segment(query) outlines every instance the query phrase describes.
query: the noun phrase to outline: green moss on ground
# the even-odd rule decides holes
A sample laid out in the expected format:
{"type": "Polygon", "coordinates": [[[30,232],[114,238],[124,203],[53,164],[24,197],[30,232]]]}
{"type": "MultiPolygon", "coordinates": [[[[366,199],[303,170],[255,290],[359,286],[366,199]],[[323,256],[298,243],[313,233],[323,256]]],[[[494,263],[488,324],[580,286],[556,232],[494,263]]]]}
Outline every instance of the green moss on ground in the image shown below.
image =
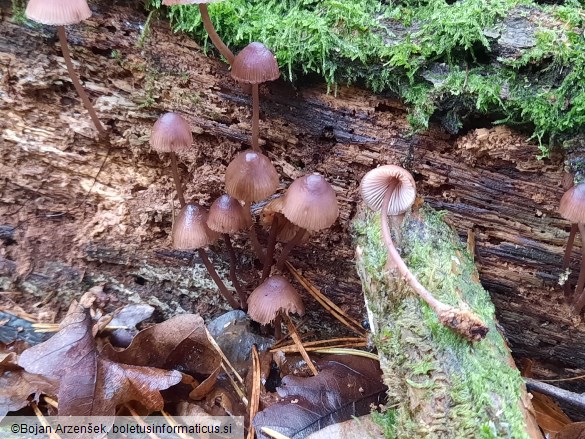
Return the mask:
{"type": "MultiPolygon", "coordinates": [[[[529,128],[542,145],[542,155],[548,155],[550,146],[571,137],[585,125],[585,49],[583,1],[568,0],[562,5],[539,5],[530,0],[460,0],[452,3],[442,0],[407,0],[392,2],[377,0],[230,0],[209,5],[210,14],[220,34],[229,46],[237,50],[251,41],[262,41],[274,51],[287,78],[293,80],[300,74],[318,74],[331,86],[354,83],[364,84],[376,92],[391,92],[410,104],[409,118],[414,129],[427,127],[431,116],[441,115],[441,123],[453,132],[478,117],[487,117],[491,121],[529,128]],[[535,35],[536,44],[518,56],[498,57],[491,51],[501,22],[510,16],[530,18],[538,28],[535,35]]],[[[168,9],[174,30],[186,32],[209,45],[196,6],[178,6],[168,9]]],[[[160,7],[161,0],[147,0],[150,7],[160,7]]]]}
{"type": "Polygon", "coordinates": [[[405,261],[420,282],[442,301],[450,305],[471,309],[491,328],[485,340],[472,344],[440,324],[434,312],[416,297],[399,281],[388,282],[385,268],[386,252],[382,243],[379,214],[369,214],[365,219],[355,222],[354,229],[358,246],[357,263],[372,321],[376,345],[381,356],[381,363],[389,389],[389,410],[378,418],[387,433],[386,437],[465,438],[528,438],[520,405],[523,382],[518,370],[508,365],[509,353],[503,338],[497,330],[493,305],[488,294],[481,286],[473,260],[460,243],[458,237],[442,220],[441,214],[425,207],[419,216],[407,218],[402,230],[401,245],[405,261]]]}

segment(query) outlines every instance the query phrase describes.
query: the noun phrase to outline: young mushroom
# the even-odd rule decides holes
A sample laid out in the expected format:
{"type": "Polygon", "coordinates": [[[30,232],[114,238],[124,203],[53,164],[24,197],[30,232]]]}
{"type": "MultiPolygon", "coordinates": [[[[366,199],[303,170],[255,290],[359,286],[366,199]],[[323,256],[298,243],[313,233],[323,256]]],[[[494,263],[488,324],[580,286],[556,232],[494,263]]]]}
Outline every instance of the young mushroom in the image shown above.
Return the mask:
{"type": "Polygon", "coordinates": [[[225,175],[225,180],[226,192],[236,199],[244,202],[244,207],[248,216],[250,225],[249,232],[252,245],[257,256],[262,261],[264,261],[264,252],[258,240],[255,230],[251,215],[251,203],[262,200],[273,194],[278,187],[279,179],[277,172],[272,163],[267,157],[260,153],[252,150],[246,150],[236,155],[227,167],[225,175]]]}
{"type": "Polygon", "coordinates": [[[282,214],[293,224],[299,228],[296,234],[284,248],[276,265],[277,270],[282,270],[287,257],[291,250],[302,241],[308,231],[318,231],[331,226],[338,219],[339,211],[336,195],[332,186],[320,174],[310,174],[297,179],[290,186],[283,197],[282,214]]]}
{"type": "Polygon", "coordinates": [[[75,88],[85,107],[88,111],[94,125],[98,132],[100,137],[104,138],[107,137],[107,132],[98,117],[96,112],[75,71],[71,58],[64,26],[66,25],[77,24],[91,16],[91,11],[86,0],[30,0],[25,11],[26,17],[36,22],[47,25],[57,26],[58,37],[68,73],[75,88]]]}
{"type": "MultiPolygon", "coordinates": [[[[581,236],[582,242],[585,238],[585,182],[572,187],[566,191],[561,199],[559,211],[562,217],[568,220],[572,223],[572,232],[576,225],[581,236]]],[[[581,244],[581,261],[579,275],[572,300],[577,314],[580,314],[585,304],[585,245],[581,244]]],[[[571,233],[563,262],[563,268],[568,268],[575,234],[571,233]]]]}
{"type": "Polygon", "coordinates": [[[231,76],[237,81],[248,84],[252,84],[253,109],[252,126],[252,148],[254,151],[261,152],[259,145],[259,84],[264,82],[276,80],[280,75],[278,64],[275,57],[272,52],[261,43],[257,42],[252,42],[239,52],[235,58],[232,67],[231,76]]]}
{"type": "Polygon", "coordinates": [[[204,248],[217,240],[218,234],[207,227],[207,222],[208,212],[201,206],[194,203],[189,203],[182,207],[174,222],[172,230],[172,240],[173,248],[179,250],[198,250],[198,254],[211,277],[224,297],[233,309],[240,309],[240,306],[232,294],[227,288],[221,279],[210,261],[204,248]]]}
{"type": "Polygon", "coordinates": [[[199,8],[204,27],[213,44],[226,59],[231,66],[234,61],[234,56],[230,49],[224,43],[217,33],[210,18],[208,11],[207,4],[222,1],[224,0],[163,0],[162,4],[166,6],[197,4],[199,8]]]}
{"type": "Polygon", "coordinates": [[[163,115],[157,120],[152,129],[150,140],[150,144],[152,149],[160,153],[170,153],[172,174],[180,203],[181,207],[185,206],[185,200],[182,188],[182,185],[178,170],[176,152],[187,150],[192,145],[193,141],[191,129],[186,120],[179,114],[170,112],[163,115]]]}
{"type": "Polygon", "coordinates": [[[230,259],[230,279],[239,296],[242,307],[245,311],[247,298],[237,278],[236,267],[236,255],[233,247],[231,243],[230,235],[249,227],[249,217],[239,201],[229,195],[224,194],[213,202],[210,208],[207,224],[210,229],[216,232],[221,233],[224,239],[230,259]]]}
{"type": "Polygon", "coordinates": [[[362,197],[371,210],[381,211],[383,239],[388,252],[389,262],[397,270],[414,292],[434,310],[443,325],[450,328],[471,341],[478,341],[485,337],[489,329],[474,313],[449,306],[436,299],[416,278],[408,268],[400,256],[393,243],[388,222],[388,215],[398,215],[407,211],[414,202],[416,194],[416,188],[414,180],[409,172],[399,166],[385,165],[368,172],[362,179],[360,188],[362,197]]]}

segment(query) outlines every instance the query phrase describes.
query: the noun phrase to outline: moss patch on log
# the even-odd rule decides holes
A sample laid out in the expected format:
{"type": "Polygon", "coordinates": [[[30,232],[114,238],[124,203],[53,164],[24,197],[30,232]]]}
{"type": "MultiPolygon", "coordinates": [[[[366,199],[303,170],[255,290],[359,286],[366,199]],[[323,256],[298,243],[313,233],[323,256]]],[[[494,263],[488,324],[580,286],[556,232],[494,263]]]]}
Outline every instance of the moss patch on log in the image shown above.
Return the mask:
{"type": "MultiPolygon", "coordinates": [[[[376,92],[391,92],[410,104],[409,118],[414,129],[426,128],[432,116],[436,116],[447,129],[455,133],[466,124],[506,123],[530,129],[542,145],[542,156],[548,155],[551,146],[573,136],[585,125],[585,16],[582,12],[583,1],[569,0],[562,5],[540,5],[530,0],[462,0],[454,2],[441,0],[387,2],[379,0],[232,0],[208,5],[210,13],[219,33],[229,46],[239,49],[251,41],[262,41],[274,51],[288,79],[293,80],[299,74],[320,75],[331,85],[355,83],[365,84],[376,92]]],[[[197,6],[174,6],[168,11],[174,30],[188,33],[208,45],[197,6]]],[[[161,0],[147,0],[150,7],[160,7],[161,0]]]]}
{"type": "Polygon", "coordinates": [[[365,219],[355,220],[354,229],[357,241],[357,266],[363,285],[375,339],[389,391],[389,407],[395,407],[387,411],[385,427],[389,437],[476,438],[528,438],[525,416],[522,406],[524,385],[518,370],[511,365],[510,353],[496,326],[494,307],[487,292],[481,286],[476,268],[471,257],[460,243],[458,237],[442,220],[441,214],[425,207],[404,222],[397,241],[405,261],[417,278],[440,300],[450,305],[474,311],[489,326],[490,331],[484,340],[473,345],[440,324],[435,313],[414,295],[401,280],[388,278],[386,266],[386,251],[382,241],[379,214],[365,214],[365,219]]]}

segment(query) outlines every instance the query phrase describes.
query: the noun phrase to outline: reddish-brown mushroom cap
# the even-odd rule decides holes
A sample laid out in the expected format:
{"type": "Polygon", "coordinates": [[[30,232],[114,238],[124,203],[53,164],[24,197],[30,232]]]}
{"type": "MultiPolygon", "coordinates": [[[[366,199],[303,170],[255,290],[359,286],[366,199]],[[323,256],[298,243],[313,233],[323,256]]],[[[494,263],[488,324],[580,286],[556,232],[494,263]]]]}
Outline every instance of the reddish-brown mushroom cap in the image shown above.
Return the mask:
{"type": "Polygon", "coordinates": [[[581,183],[568,189],[562,197],[560,203],[559,212],[562,217],[573,223],[585,223],[585,183],[581,183]]]}
{"type": "Polygon", "coordinates": [[[49,25],[62,26],[76,24],[90,17],[92,13],[88,5],[86,0],[30,0],[27,6],[25,13],[26,17],[38,23],[49,25]]]}
{"type": "Polygon", "coordinates": [[[253,320],[261,324],[267,324],[273,321],[279,312],[281,311],[287,314],[292,313],[296,313],[302,316],[304,313],[304,306],[301,298],[293,286],[282,276],[277,275],[269,278],[253,291],[248,299],[248,313],[253,320]]]}
{"type": "Polygon", "coordinates": [[[163,115],[157,120],[152,129],[150,140],[150,145],[155,151],[164,153],[171,152],[177,152],[186,150],[192,145],[193,141],[191,129],[187,121],[181,115],[171,112],[163,115]]]}
{"type": "Polygon", "coordinates": [[[252,150],[245,150],[235,156],[226,169],[225,178],[226,191],[235,198],[246,202],[259,201],[273,194],[278,187],[279,179],[277,172],[272,163],[267,157],[260,153],[252,150]]]}
{"type": "Polygon", "coordinates": [[[316,174],[312,174],[301,177],[294,181],[288,189],[284,197],[283,202],[282,212],[288,220],[297,226],[307,230],[316,231],[329,227],[335,222],[339,214],[337,200],[335,192],[331,185],[325,180],[323,176],[316,174]]]}
{"type": "Polygon", "coordinates": [[[384,165],[370,171],[364,176],[361,182],[360,188],[362,196],[366,204],[373,210],[380,210],[387,190],[393,190],[388,209],[388,215],[397,215],[406,212],[414,202],[416,195],[416,186],[412,175],[407,171],[399,166],[391,165],[384,165]]]}
{"type": "Polygon", "coordinates": [[[210,208],[207,224],[211,230],[224,234],[232,234],[246,228],[251,225],[248,220],[249,216],[247,215],[245,210],[238,200],[226,194],[225,194],[214,201],[210,208]]]}
{"type": "Polygon", "coordinates": [[[208,213],[203,207],[197,204],[191,203],[185,205],[179,212],[173,225],[172,232],[172,238],[173,248],[180,250],[195,250],[206,246],[214,242],[218,239],[218,235],[207,226],[207,221],[208,213]]]}
{"type": "Polygon", "coordinates": [[[261,43],[257,42],[252,42],[239,52],[232,65],[231,75],[235,80],[246,83],[257,84],[264,82],[276,80],[280,75],[278,64],[274,54],[265,46],[261,43]]]}

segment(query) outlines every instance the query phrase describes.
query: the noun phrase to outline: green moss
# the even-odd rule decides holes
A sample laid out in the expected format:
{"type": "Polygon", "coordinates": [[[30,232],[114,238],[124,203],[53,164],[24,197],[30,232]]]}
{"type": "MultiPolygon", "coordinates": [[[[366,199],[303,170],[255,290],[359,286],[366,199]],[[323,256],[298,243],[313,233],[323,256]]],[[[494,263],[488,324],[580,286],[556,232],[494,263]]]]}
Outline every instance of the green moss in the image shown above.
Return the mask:
{"type": "Polygon", "coordinates": [[[353,230],[362,253],[357,262],[369,308],[374,318],[373,326],[376,331],[374,341],[381,355],[381,363],[389,389],[389,403],[394,409],[388,413],[380,415],[381,422],[392,422],[392,434],[385,437],[471,438],[526,438],[523,414],[518,407],[523,383],[518,370],[507,365],[509,354],[504,341],[496,327],[494,307],[487,292],[481,287],[473,260],[460,243],[458,237],[442,220],[442,215],[424,207],[417,217],[406,218],[399,241],[405,261],[417,278],[440,300],[453,306],[470,309],[479,316],[491,329],[482,342],[472,344],[439,323],[436,314],[425,304],[415,297],[401,281],[389,281],[386,274],[386,253],[381,238],[379,215],[368,215],[356,224],[353,230]],[[433,406],[434,416],[422,424],[417,399],[423,405],[433,406]],[[387,414],[392,420],[384,420],[387,414]]]}
{"type": "MultiPolygon", "coordinates": [[[[542,146],[542,155],[547,155],[552,145],[575,134],[583,127],[585,119],[585,40],[583,33],[585,19],[581,11],[583,1],[569,0],[563,5],[541,6],[530,0],[462,0],[455,2],[440,0],[407,0],[392,2],[377,0],[232,0],[208,5],[219,35],[236,51],[251,41],[261,41],[274,51],[287,78],[294,81],[299,74],[318,74],[334,89],[338,84],[361,83],[378,92],[392,92],[410,104],[409,119],[414,129],[424,129],[433,115],[441,114],[443,126],[456,133],[464,123],[479,115],[490,115],[490,120],[530,128],[542,146]],[[510,14],[531,16],[533,11],[543,11],[559,23],[537,22],[536,45],[516,58],[494,60],[489,34],[510,14]]],[[[208,49],[210,45],[202,25],[198,8],[191,6],[179,6],[168,9],[174,30],[190,33],[208,49]]],[[[160,0],[148,0],[150,7],[160,8],[160,0]]]]}

